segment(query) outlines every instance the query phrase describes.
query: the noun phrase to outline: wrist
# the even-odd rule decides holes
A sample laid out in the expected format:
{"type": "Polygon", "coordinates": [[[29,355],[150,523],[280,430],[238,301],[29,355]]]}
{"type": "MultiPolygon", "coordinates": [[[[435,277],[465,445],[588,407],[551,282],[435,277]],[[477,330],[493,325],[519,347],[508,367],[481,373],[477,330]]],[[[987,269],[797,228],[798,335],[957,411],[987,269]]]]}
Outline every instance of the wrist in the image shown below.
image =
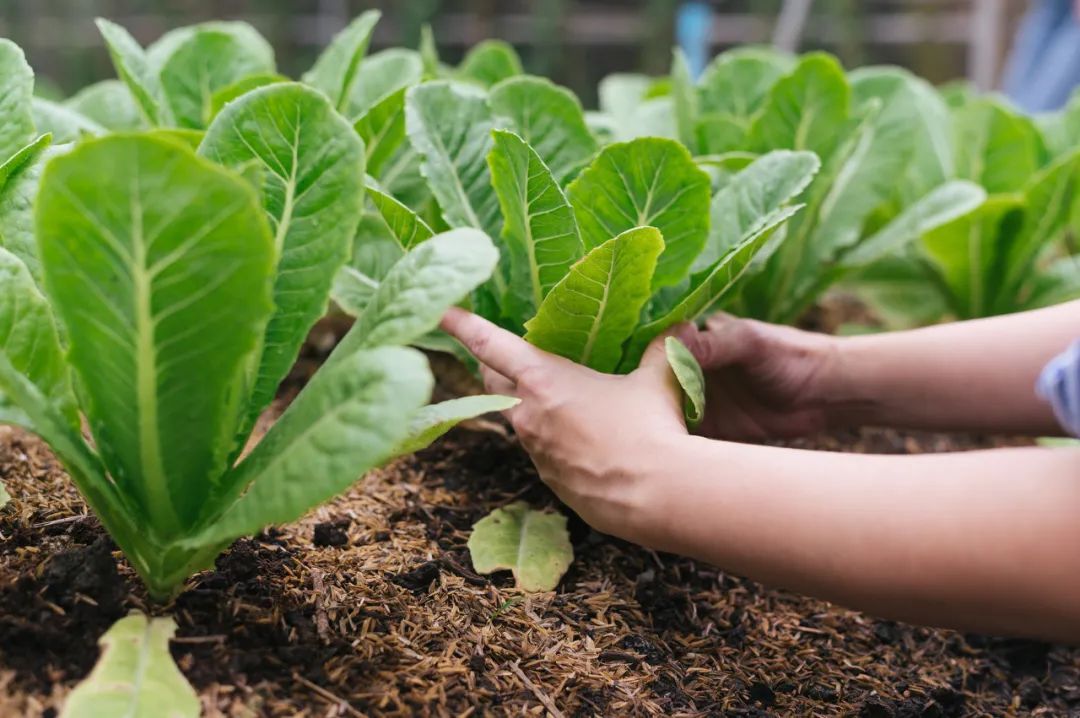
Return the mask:
{"type": "Polygon", "coordinates": [[[685,434],[657,437],[638,452],[639,460],[633,463],[630,480],[625,483],[627,490],[624,500],[628,509],[618,537],[649,548],[659,550],[671,550],[671,546],[677,543],[677,527],[673,521],[675,506],[685,489],[679,485],[685,473],[683,464],[691,454],[695,442],[712,441],[685,434]]]}
{"type": "Polygon", "coordinates": [[[821,380],[817,386],[817,401],[825,413],[827,426],[831,428],[848,428],[876,424],[880,416],[880,402],[874,378],[877,369],[882,362],[874,337],[828,337],[822,362],[821,380]]]}

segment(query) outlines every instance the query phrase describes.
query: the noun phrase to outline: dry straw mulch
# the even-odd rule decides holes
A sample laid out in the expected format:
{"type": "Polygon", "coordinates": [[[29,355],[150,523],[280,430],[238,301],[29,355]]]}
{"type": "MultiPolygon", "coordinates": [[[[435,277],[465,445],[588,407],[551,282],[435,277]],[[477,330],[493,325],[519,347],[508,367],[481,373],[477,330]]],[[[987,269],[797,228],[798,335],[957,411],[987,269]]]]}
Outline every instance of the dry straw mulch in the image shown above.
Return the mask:
{"type": "MultiPolygon", "coordinates": [[[[1080,651],[1036,643],[986,638],[896,624],[757,585],[696,562],[653,553],[596,534],[572,521],[577,560],[556,593],[522,596],[503,575],[491,579],[473,574],[465,546],[469,526],[488,510],[520,498],[555,508],[515,441],[493,432],[458,432],[432,449],[369,476],[346,495],[296,524],[238,543],[219,560],[217,570],[198,576],[167,611],[180,623],[173,654],[201,694],[206,716],[416,716],[434,715],[689,716],[1055,716],[1080,715],[1080,651]]],[[[96,660],[95,641],[111,622],[132,609],[148,609],[143,592],[47,450],[34,437],[0,428],[0,474],[15,499],[0,515],[0,716],[55,716],[63,697],[96,660]]],[[[869,431],[817,442],[821,448],[884,451],[968,449],[974,442],[869,431]]]]}

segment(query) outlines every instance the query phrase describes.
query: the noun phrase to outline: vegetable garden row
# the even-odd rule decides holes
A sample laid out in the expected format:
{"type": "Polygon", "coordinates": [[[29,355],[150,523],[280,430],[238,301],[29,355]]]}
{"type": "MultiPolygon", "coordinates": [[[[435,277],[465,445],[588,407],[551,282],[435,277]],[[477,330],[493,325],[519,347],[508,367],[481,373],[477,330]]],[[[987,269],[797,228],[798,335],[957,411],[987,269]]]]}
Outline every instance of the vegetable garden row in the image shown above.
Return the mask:
{"type": "MultiPolygon", "coordinates": [[[[366,51],[379,14],[371,11],[342,31],[299,82],[278,74],[272,49],[248,24],[225,22],[175,29],[144,50],[121,26],[98,21],[119,79],[90,86],[62,104],[34,97],[34,75],[16,44],[0,40],[0,420],[45,440],[88,506],[146,587],[148,613],[161,614],[235,541],[293,521],[351,488],[363,474],[425,449],[460,422],[513,406],[513,398],[477,395],[432,402],[435,379],[426,357],[449,353],[468,365],[467,353],[436,328],[447,308],[461,304],[549,350],[602,372],[634,370],[646,346],[672,326],[719,311],[794,324],[837,285],[858,295],[888,327],[1007,313],[1080,297],[1080,260],[1072,254],[1078,207],[1080,104],[1035,120],[961,87],[940,90],[891,66],[846,72],[829,54],[790,56],[757,47],[728,51],[695,81],[678,53],[668,78],[616,75],[602,83],[600,111],[586,112],[571,91],[525,73],[512,48],[499,42],[480,43],[457,68],[440,62],[430,33],[419,50],[366,51]],[[356,320],[269,429],[258,423],[294,369],[312,329],[330,312],[356,320]]],[[[63,716],[199,716],[200,700],[168,654],[173,621],[135,613],[107,632],[99,667],[64,701],[63,716]]],[[[514,501],[475,525],[468,581],[508,568],[525,592],[554,590],[574,553],[565,518],[514,501]]],[[[688,423],[702,413],[700,371],[677,341],[669,340],[669,358],[685,391],[688,423]]]]}

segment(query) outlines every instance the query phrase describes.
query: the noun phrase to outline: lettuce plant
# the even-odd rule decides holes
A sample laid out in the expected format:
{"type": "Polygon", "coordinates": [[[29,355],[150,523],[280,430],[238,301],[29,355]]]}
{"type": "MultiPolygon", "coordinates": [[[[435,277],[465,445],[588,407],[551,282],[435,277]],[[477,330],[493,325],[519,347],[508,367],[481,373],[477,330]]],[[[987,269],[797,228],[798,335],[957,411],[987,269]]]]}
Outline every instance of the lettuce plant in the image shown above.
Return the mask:
{"type": "MultiPolygon", "coordinates": [[[[274,53],[263,37],[250,25],[240,22],[211,22],[171,30],[144,50],[122,27],[100,18],[98,24],[120,79],[90,86],[52,112],[64,111],[71,122],[82,122],[89,129],[114,131],[147,127],[167,127],[202,132],[228,103],[259,87],[288,81],[275,67],[274,53]]],[[[421,80],[422,66],[418,52],[394,49],[367,57],[368,46],[381,13],[371,10],[359,16],[336,36],[300,81],[326,94],[336,110],[352,122],[368,146],[368,170],[375,174],[403,138],[403,89],[421,80]]]]}
{"type": "MultiPolygon", "coordinates": [[[[422,159],[421,170],[441,211],[436,220],[449,226],[478,228],[498,239],[503,259],[492,280],[473,294],[473,308],[540,347],[604,372],[632,371],[649,341],[677,322],[694,320],[709,310],[735,286],[754,257],[776,248],[784,223],[799,209],[788,204],[818,171],[818,159],[810,152],[782,152],[766,155],[733,177],[713,196],[713,180],[675,139],[643,138],[599,148],[579,102],[571,93],[539,78],[517,75],[486,89],[450,80],[430,81],[409,89],[406,98],[406,128],[411,145],[422,159]]],[[[377,190],[370,194],[381,217],[381,229],[406,247],[416,231],[427,236],[433,228],[405,204],[377,190]]],[[[369,267],[353,266],[361,277],[377,276],[379,262],[369,257],[369,267]]],[[[364,279],[352,283],[360,297],[364,279]]]]}
{"type": "MultiPolygon", "coordinates": [[[[1044,136],[1037,124],[993,98],[972,98],[953,109],[953,139],[959,175],[977,183],[989,192],[985,200],[947,223],[922,233],[918,242],[859,276],[856,286],[866,292],[876,308],[896,323],[915,324],[938,320],[945,316],[969,319],[1032,309],[1080,298],[1080,261],[1066,252],[1063,239],[1075,224],[1080,183],[1080,153],[1052,132],[1044,136]]],[[[1059,131],[1067,132],[1069,108],[1061,114],[1059,131]]]]}
{"type": "MultiPolygon", "coordinates": [[[[509,406],[507,399],[483,396],[427,407],[433,380],[423,356],[405,346],[433,329],[444,311],[489,277],[498,260],[490,239],[477,230],[459,230],[431,236],[394,264],[337,350],[258,444],[249,440],[257,417],[272,399],[313,323],[325,312],[332,282],[350,256],[364,201],[365,149],[361,137],[325,93],[297,83],[276,82],[243,94],[217,113],[194,150],[191,135],[163,129],[84,140],[49,159],[36,188],[36,216],[29,234],[11,235],[6,214],[0,261],[0,421],[25,427],[48,442],[155,598],[165,598],[238,536],[254,533],[268,524],[290,521],[349,486],[366,469],[430,442],[461,418],[509,406]]],[[[0,109],[7,147],[16,148],[34,137],[24,102],[0,109]]],[[[21,71],[4,76],[21,98],[30,73],[21,71]]],[[[20,69],[21,54],[0,43],[0,61],[20,69]]],[[[33,154],[39,142],[13,150],[16,158],[33,154]]]]}
{"type": "Polygon", "coordinates": [[[796,58],[760,48],[743,48],[720,55],[697,82],[692,80],[683,57],[677,53],[670,80],[670,99],[677,135],[702,164],[723,175],[762,153],[778,149],[813,152],[820,157],[823,169],[796,199],[806,207],[789,225],[787,240],[765,260],[754,262],[747,280],[724,300],[724,307],[736,313],[777,322],[794,322],[829,286],[980,204],[985,194],[976,184],[962,180],[948,135],[948,108],[935,91],[923,81],[898,68],[865,68],[846,74],[833,57],[817,52],[796,58]]]}
{"type": "Polygon", "coordinates": [[[1080,92],[1074,92],[1067,104],[1059,110],[1040,115],[1035,118],[1035,122],[1043,137],[1047,151],[1053,157],[1059,157],[1068,154],[1080,144],[1080,92]]]}

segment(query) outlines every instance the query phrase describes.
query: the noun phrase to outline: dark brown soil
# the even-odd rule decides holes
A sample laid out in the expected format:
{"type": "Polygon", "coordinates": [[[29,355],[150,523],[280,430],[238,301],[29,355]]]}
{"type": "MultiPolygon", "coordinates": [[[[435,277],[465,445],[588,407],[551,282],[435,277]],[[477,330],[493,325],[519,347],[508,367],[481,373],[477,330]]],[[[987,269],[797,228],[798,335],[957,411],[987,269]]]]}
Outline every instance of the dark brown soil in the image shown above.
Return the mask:
{"type": "MultiPolygon", "coordinates": [[[[755,584],[696,562],[653,553],[595,534],[578,521],[571,522],[577,560],[555,594],[527,596],[516,592],[507,576],[481,577],[472,572],[465,544],[471,524],[489,510],[521,497],[539,506],[557,507],[512,439],[490,432],[458,432],[436,447],[370,476],[347,495],[291,526],[239,542],[168,607],[180,626],[172,652],[202,697],[207,716],[447,715],[539,715],[552,706],[564,715],[813,716],[911,717],[1036,715],[1066,716],[1080,710],[1080,651],[1036,643],[971,636],[886,622],[755,584]]],[[[93,644],[114,620],[133,609],[147,609],[143,591],[43,445],[19,431],[0,429],[0,474],[15,500],[0,513],[0,716],[55,716],[64,696],[97,658],[93,644]]],[[[867,431],[817,440],[816,448],[900,452],[973,448],[993,441],[867,431]]]]}

